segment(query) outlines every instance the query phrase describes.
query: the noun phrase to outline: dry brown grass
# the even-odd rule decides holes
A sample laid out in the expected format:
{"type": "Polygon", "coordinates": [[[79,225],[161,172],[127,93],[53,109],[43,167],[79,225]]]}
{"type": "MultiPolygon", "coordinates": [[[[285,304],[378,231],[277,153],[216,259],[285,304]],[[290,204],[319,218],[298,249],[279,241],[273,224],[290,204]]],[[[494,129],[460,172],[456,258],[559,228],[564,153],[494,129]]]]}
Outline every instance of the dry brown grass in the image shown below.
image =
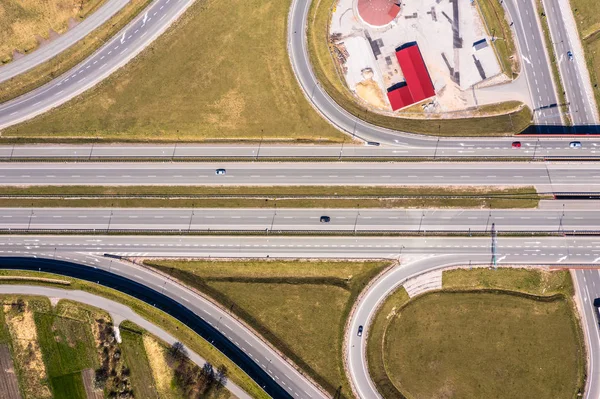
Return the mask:
{"type": "Polygon", "coordinates": [[[46,40],[50,38],[52,32],[63,33],[69,28],[69,24],[83,19],[101,5],[106,0],[1,0],[0,5],[0,63],[9,62],[12,58],[14,50],[23,53],[29,52],[37,47],[40,39],[46,40]]]}
{"type": "Polygon", "coordinates": [[[46,368],[42,358],[41,350],[38,342],[37,331],[32,311],[27,307],[25,311],[21,313],[13,311],[11,304],[5,302],[3,308],[5,315],[5,320],[9,330],[13,343],[15,362],[20,369],[22,383],[23,393],[25,397],[48,398],[52,396],[49,388],[45,382],[47,378],[46,368]]]}
{"type": "Polygon", "coordinates": [[[172,388],[172,383],[174,375],[174,371],[169,366],[166,361],[165,354],[165,348],[155,339],[147,334],[143,334],[143,342],[148,358],[158,393],[160,398],[170,399],[171,398],[177,398],[172,388]]]}

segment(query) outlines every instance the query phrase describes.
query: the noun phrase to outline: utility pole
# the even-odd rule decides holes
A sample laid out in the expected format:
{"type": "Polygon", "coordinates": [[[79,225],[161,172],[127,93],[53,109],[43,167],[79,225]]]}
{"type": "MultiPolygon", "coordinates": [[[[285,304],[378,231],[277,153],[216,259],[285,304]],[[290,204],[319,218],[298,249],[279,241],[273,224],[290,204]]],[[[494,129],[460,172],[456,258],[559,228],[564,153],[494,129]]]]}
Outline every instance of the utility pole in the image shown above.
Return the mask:
{"type": "Polygon", "coordinates": [[[31,212],[29,218],[29,220],[27,230],[29,232],[32,221],[32,218],[34,214],[33,206],[33,202],[32,204],[32,207],[31,212]]]}
{"type": "Polygon", "coordinates": [[[273,229],[274,221],[277,214],[277,204],[275,201],[275,208],[273,216],[270,230],[272,231],[273,229]]]}
{"type": "Polygon", "coordinates": [[[112,208],[111,211],[109,218],[109,221],[107,227],[107,234],[109,233],[111,222],[113,214],[112,208]]]}
{"type": "Polygon", "coordinates": [[[436,144],[435,150],[434,152],[434,156],[433,158],[435,161],[436,157],[437,152],[440,139],[441,138],[438,138],[436,144]]]}

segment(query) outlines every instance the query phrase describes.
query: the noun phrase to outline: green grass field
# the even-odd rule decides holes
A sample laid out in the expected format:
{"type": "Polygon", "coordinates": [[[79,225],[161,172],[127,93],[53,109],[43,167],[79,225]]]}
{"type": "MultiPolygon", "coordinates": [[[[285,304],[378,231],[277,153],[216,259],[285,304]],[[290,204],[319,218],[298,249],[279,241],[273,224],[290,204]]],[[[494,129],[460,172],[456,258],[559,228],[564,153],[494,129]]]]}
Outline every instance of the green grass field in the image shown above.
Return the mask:
{"type": "Polygon", "coordinates": [[[149,265],[173,276],[182,282],[203,292],[212,297],[241,318],[312,377],[319,384],[332,394],[341,386],[342,397],[352,397],[342,363],[342,343],[345,324],[351,307],[359,293],[371,279],[388,265],[384,262],[342,262],[292,261],[233,261],[229,262],[193,261],[148,261],[149,265]]]}
{"type": "Polygon", "coordinates": [[[97,87],[57,109],[21,125],[7,129],[2,133],[5,138],[14,137],[57,140],[68,139],[143,141],[264,140],[315,140],[340,142],[348,139],[319,116],[304,97],[292,71],[286,46],[286,23],[291,0],[253,0],[233,2],[208,0],[195,3],[173,27],[159,38],[142,54],[97,87]]]}
{"type": "Polygon", "coordinates": [[[122,349],[124,362],[131,371],[131,381],[134,393],[138,397],[147,399],[158,398],[158,396],[153,377],[152,371],[150,367],[144,346],[142,333],[138,330],[133,328],[129,328],[123,325],[121,331],[122,344],[120,346],[122,349]]]}
{"type": "MultiPolygon", "coordinates": [[[[515,111],[519,103],[514,102],[481,107],[480,112],[499,113],[507,113],[503,115],[477,118],[449,119],[431,119],[421,120],[390,117],[369,112],[358,104],[343,82],[343,78],[338,71],[329,50],[328,43],[328,27],[330,16],[330,10],[334,3],[334,0],[313,0],[309,14],[308,27],[308,46],[314,71],[322,86],[332,98],[346,110],[362,119],[377,125],[396,130],[432,135],[455,136],[490,136],[507,135],[521,132],[528,127],[532,119],[531,111],[526,107],[515,111]]],[[[514,43],[506,48],[508,54],[510,48],[514,48],[514,43]]]]}
{"type": "Polygon", "coordinates": [[[94,368],[99,366],[92,334],[88,321],[60,316],[53,312],[46,313],[36,312],[34,316],[40,345],[54,397],[67,399],[72,398],[86,398],[81,371],[87,368],[94,368]]]}
{"type": "Polygon", "coordinates": [[[572,398],[583,387],[585,376],[585,346],[572,298],[574,294],[572,281],[568,271],[551,272],[534,269],[500,268],[496,270],[484,268],[447,270],[443,272],[443,291],[423,295],[409,302],[408,296],[403,288],[386,299],[375,316],[368,338],[367,352],[370,373],[379,391],[386,397],[509,397],[572,398]]]}
{"type": "Polygon", "coordinates": [[[534,187],[499,189],[491,187],[462,187],[458,188],[430,187],[373,187],[331,186],[247,187],[218,187],[134,186],[103,187],[91,186],[50,186],[18,187],[0,186],[0,203],[0,207],[173,207],[217,208],[232,207],[274,208],[276,203],[279,208],[386,208],[417,207],[506,208],[537,208],[541,196],[537,194],[534,187]],[[2,195],[38,196],[84,195],[91,196],[98,195],[102,198],[28,198],[1,198],[2,195]],[[221,195],[248,196],[239,198],[173,198],[187,195],[221,195]],[[110,196],[125,195],[143,195],[143,194],[160,196],[163,198],[119,198],[110,196]],[[408,196],[408,198],[372,198],[378,196],[408,196]],[[308,196],[305,198],[280,198],[287,195],[308,196]],[[455,198],[434,198],[429,196],[458,196],[455,198]],[[345,197],[359,197],[350,199],[345,197]]]}
{"type": "Polygon", "coordinates": [[[565,298],[544,302],[511,295],[486,293],[436,293],[423,296],[405,306],[387,327],[384,344],[384,359],[388,376],[399,389],[410,397],[449,397],[464,398],[483,397],[530,398],[546,399],[573,398],[582,387],[584,358],[578,340],[578,328],[572,321],[572,306],[565,298]]]}
{"type": "MultiPolygon", "coordinates": [[[[14,276],[21,278],[41,278],[58,279],[70,282],[70,289],[81,290],[113,300],[128,306],[141,316],[158,325],[182,342],[189,348],[217,367],[223,363],[229,371],[229,378],[255,399],[267,399],[268,397],[261,388],[232,362],[194,332],[180,322],[155,308],[140,301],[126,294],[92,283],[80,280],[48,273],[6,270],[0,270],[0,277],[14,276]]],[[[28,285],[55,286],[52,284],[37,280],[27,281],[28,285]]],[[[23,281],[8,279],[0,279],[0,284],[22,284],[23,281]]],[[[37,306],[47,312],[49,304],[44,307],[37,306]]]]}
{"type": "Polygon", "coordinates": [[[575,17],[585,53],[587,67],[590,77],[597,105],[600,107],[600,13],[600,2],[593,0],[570,0],[572,10],[575,17]]]}

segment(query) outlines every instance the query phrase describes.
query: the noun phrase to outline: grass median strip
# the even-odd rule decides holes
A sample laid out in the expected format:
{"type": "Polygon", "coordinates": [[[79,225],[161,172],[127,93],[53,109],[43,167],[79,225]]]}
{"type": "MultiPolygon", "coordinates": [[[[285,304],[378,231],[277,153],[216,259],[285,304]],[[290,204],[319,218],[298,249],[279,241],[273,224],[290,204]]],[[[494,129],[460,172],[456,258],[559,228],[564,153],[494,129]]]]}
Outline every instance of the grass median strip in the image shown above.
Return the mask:
{"type": "Polygon", "coordinates": [[[600,7],[600,2],[593,0],[570,0],[571,7],[576,20],[580,38],[581,38],[585,53],[586,63],[597,105],[600,106],[600,7]]]}
{"type": "Polygon", "coordinates": [[[15,187],[0,187],[0,207],[156,207],[251,208],[272,208],[276,206],[283,208],[375,208],[432,207],[487,208],[495,209],[510,208],[536,208],[542,196],[531,186],[517,188],[501,189],[490,187],[467,187],[455,188],[433,187],[412,187],[390,186],[386,187],[352,186],[297,186],[275,187],[216,187],[138,186],[50,186],[15,187]]]}
{"type": "Polygon", "coordinates": [[[409,301],[405,291],[401,289],[385,300],[374,320],[367,347],[370,372],[379,390],[386,397],[509,397],[572,398],[581,393],[585,384],[585,348],[582,333],[573,300],[574,288],[568,271],[551,272],[535,269],[500,268],[496,270],[477,268],[472,270],[458,269],[443,271],[443,291],[425,294],[409,301]]]}
{"type": "Polygon", "coordinates": [[[359,293],[371,279],[388,266],[389,262],[311,261],[189,261],[147,260],[146,264],[172,276],[185,284],[210,296],[245,322],[289,358],[314,380],[334,396],[338,392],[342,397],[352,397],[342,362],[342,341],[348,314],[359,293]]]}

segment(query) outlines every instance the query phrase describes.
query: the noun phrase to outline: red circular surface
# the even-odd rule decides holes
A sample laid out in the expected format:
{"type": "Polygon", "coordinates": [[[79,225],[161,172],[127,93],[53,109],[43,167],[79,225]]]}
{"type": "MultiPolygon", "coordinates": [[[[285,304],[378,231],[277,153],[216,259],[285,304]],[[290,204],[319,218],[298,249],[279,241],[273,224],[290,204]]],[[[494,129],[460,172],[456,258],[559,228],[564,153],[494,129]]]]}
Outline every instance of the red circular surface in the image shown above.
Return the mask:
{"type": "Polygon", "coordinates": [[[399,7],[400,0],[358,0],[358,11],[362,19],[367,23],[374,26],[382,26],[391,22],[398,14],[400,10],[400,5],[399,7]]]}

